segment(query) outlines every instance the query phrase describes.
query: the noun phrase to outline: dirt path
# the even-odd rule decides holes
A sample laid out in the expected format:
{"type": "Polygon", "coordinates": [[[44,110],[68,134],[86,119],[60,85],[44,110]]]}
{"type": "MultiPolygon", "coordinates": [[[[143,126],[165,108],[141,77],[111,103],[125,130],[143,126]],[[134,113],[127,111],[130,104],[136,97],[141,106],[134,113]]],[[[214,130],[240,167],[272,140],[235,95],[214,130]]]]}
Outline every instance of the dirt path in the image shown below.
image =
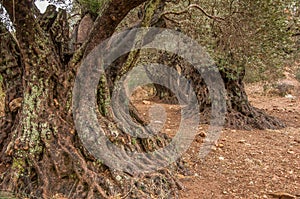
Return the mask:
{"type": "MultiPolygon", "coordinates": [[[[300,188],[300,130],[295,128],[289,128],[279,131],[243,131],[225,130],[222,135],[215,150],[210,153],[204,162],[199,162],[192,152],[188,153],[185,158],[192,172],[193,176],[182,176],[181,182],[186,186],[186,190],[181,191],[181,198],[272,198],[267,194],[277,192],[290,193],[295,195],[299,194],[300,188]]],[[[195,144],[192,148],[192,151],[198,151],[199,144],[195,144]]]]}
{"type": "Polygon", "coordinates": [[[215,149],[207,156],[205,162],[199,162],[194,152],[199,150],[201,143],[194,143],[191,149],[184,157],[194,175],[190,176],[182,176],[181,182],[187,188],[181,192],[181,198],[266,198],[279,198],[285,196],[289,199],[288,195],[295,196],[300,194],[300,102],[299,96],[295,101],[284,97],[270,97],[262,96],[260,92],[253,92],[249,91],[250,95],[249,99],[255,107],[264,109],[270,114],[280,118],[286,122],[289,127],[281,130],[264,130],[240,131],[225,129],[222,134],[215,149]]]}
{"type": "MultiPolygon", "coordinates": [[[[270,97],[264,96],[256,89],[250,87],[248,91],[250,95],[249,99],[252,104],[267,111],[271,115],[278,117],[286,122],[289,127],[279,130],[264,130],[240,131],[229,129],[224,129],[218,142],[204,161],[199,160],[198,155],[207,126],[203,126],[199,128],[199,132],[189,150],[183,157],[183,163],[189,168],[182,174],[177,175],[185,189],[180,192],[180,198],[196,199],[223,198],[243,198],[247,199],[258,198],[294,198],[300,198],[300,97],[292,100],[284,97],[270,97]]],[[[180,119],[180,108],[173,105],[160,104],[165,108],[167,115],[167,120],[163,130],[168,133],[176,132],[180,119]]],[[[147,114],[147,109],[152,103],[145,101],[139,104],[138,109],[147,114]]]]}

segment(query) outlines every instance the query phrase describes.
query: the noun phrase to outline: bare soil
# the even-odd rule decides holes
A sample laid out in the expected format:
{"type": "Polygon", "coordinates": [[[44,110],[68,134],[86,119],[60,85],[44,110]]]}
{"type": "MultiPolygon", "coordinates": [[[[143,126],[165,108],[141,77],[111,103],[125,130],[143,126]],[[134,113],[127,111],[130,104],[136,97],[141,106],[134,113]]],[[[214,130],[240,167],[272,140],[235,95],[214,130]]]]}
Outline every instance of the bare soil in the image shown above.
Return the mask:
{"type": "MultiPolygon", "coordinates": [[[[280,130],[254,130],[248,131],[229,129],[223,129],[219,139],[205,160],[199,160],[198,153],[204,139],[208,125],[199,126],[198,134],[188,151],[183,155],[182,160],[183,164],[188,168],[177,174],[180,182],[183,188],[180,192],[180,198],[198,199],[219,198],[243,198],[247,199],[258,198],[300,198],[300,100],[299,96],[295,96],[291,99],[286,97],[265,95],[261,85],[256,84],[247,86],[247,92],[250,100],[253,105],[264,110],[271,115],[278,117],[286,123],[288,127],[280,130]]],[[[164,107],[167,117],[164,125],[162,131],[172,136],[175,134],[180,123],[180,107],[175,105],[159,104],[160,106],[164,107]]],[[[149,109],[155,102],[146,100],[137,100],[135,102],[140,112],[147,116],[149,109]]],[[[138,95],[137,98],[142,99],[138,95]]]]}

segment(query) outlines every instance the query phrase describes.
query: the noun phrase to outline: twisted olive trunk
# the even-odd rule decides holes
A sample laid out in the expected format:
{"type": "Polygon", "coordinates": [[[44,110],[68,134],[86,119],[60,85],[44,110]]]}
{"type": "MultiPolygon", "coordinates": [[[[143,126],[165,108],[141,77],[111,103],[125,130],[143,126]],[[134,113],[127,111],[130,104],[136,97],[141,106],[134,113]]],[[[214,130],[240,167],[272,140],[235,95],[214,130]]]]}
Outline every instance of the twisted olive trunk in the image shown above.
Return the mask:
{"type": "MultiPolygon", "coordinates": [[[[174,179],[168,172],[158,172],[145,177],[137,178],[121,172],[112,171],[88,153],[76,134],[71,111],[71,94],[77,69],[81,61],[93,48],[113,34],[117,26],[130,10],[146,1],[144,0],[125,1],[117,0],[105,1],[102,9],[94,24],[93,29],[87,39],[79,49],[69,58],[70,54],[66,53],[66,36],[59,33],[66,34],[68,25],[64,26],[67,22],[65,13],[53,10],[54,14],[50,16],[37,19],[32,9],[32,2],[24,0],[4,1],[2,3],[13,20],[16,31],[16,41],[8,32],[1,23],[1,33],[5,33],[8,37],[1,37],[1,59],[0,72],[4,79],[6,91],[5,116],[0,122],[1,169],[5,167],[5,175],[0,175],[0,189],[14,192],[20,197],[34,197],[50,198],[57,193],[69,198],[106,198],[123,194],[130,197],[156,195],[157,197],[174,194],[176,190],[174,179]],[[159,180],[158,184],[161,189],[158,193],[151,184],[154,179],[159,180]],[[52,18],[51,22],[40,20],[52,18]],[[163,185],[165,180],[169,181],[169,185],[163,185]],[[141,183],[145,192],[141,193],[141,183]],[[123,181],[120,183],[119,177],[122,176],[123,181]]],[[[125,133],[120,132],[119,140],[114,141],[124,145],[131,150],[144,150],[142,141],[132,146],[130,137],[121,136],[125,133]]],[[[108,124],[105,128],[108,135],[112,134],[109,124],[114,124],[104,113],[103,122],[108,124]]],[[[104,82],[100,87],[104,93],[107,86],[104,82]]]]}

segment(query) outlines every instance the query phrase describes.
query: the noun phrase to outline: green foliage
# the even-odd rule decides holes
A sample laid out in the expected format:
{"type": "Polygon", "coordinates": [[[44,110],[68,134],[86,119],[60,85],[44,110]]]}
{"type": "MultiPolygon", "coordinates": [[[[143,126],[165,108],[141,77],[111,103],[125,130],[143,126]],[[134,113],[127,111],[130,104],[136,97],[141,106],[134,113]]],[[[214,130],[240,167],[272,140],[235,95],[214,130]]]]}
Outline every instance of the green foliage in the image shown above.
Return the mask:
{"type": "Polygon", "coordinates": [[[97,14],[100,9],[102,6],[105,0],[79,0],[79,2],[83,8],[84,8],[89,11],[93,14],[97,14]]]}
{"type": "Polygon", "coordinates": [[[253,75],[255,80],[279,78],[282,68],[291,57],[293,42],[291,38],[292,33],[290,29],[289,12],[285,11],[290,9],[295,0],[241,0],[237,1],[231,0],[195,0],[191,2],[200,5],[209,15],[222,17],[225,20],[218,20],[210,19],[198,10],[194,10],[187,16],[181,18],[180,27],[183,31],[197,39],[199,43],[206,47],[221,69],[225,67],[236,70],[237,74],[245,69],[253,75]]]}
{"type": "Polygon", "coordinates": [[[137,143],[137,142],[136,138],[132,138],[131,140],[131,144],[134,145],[138,144],[137,143]]]}

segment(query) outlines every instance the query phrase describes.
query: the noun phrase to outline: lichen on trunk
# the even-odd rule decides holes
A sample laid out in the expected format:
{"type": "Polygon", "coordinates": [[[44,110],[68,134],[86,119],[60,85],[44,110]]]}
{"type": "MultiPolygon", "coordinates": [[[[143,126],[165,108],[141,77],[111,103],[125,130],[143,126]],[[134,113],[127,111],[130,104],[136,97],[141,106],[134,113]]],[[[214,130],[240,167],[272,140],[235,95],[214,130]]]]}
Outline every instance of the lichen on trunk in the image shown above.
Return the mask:
{"type": "MultiPolygon", "coordinates": [[[[1,63],[0,72],[11,70],[13,75],[3,76],[8,85],[7,90],[6,117],[0,124],[0,144],[3,148],[0,159],[5,168],[6,175],[0,175],[0,189],[14,192],[19,197],[35,197],[50,198],[57,194],[70,198],[94,198],[127,197],[172,196],[176,196],[176,182],[170,171],[160,171],[144,176],[131,176],[123,172],[114,171],[106,166],[90,154],[83,145],[78,136],[74,126],[71,108],[71,95],[76,73],[82,59],[98,44],[112,35],[116,27],[131,9],[146,1],[144,0],[125,1],[117,0],[111,0],[106,2],[95,22],[94,29],[85,43],[73,55],[68,62],[65,56],[64,36],[60,37],[53,33],[63,33],[63,27],[59,27],[58,21],[67,19],[63,12],[51,15],[51,20],[40,23],[32,10],[32,3],[25,0],[20,0],[15,4],[11,1],[6,1],[2,3],[15,23],[16,35],[19,45],[10,38],[6,40],[1,38],[1,48],[7,42],[16,47],[6,46],[7,55],[13,55],[7,63],[12,64],[12,68],[6,67],[1,63]],[[18,103],[14,110],[10,110],[9,105],[15,98],[18,103]],[[12,88],[18,92],[10,94],[12,88]],[[9,125],[6,123],[8,117],[9,125]]],[[[108,137],[114,144],[122,146],[124,150],[141,151],[154,150],[167,144],[169,140],[162,136],[158,140],[156,136],[150,140],[143,140],[137,139],[135,143],[126,133],[116,127],[110,116],[110,94],[107,79],[104,75],[98,89],[101,118],[108,137]],[[115,131],[120,132],[117,139],[113,136],[115,131]]]]}

